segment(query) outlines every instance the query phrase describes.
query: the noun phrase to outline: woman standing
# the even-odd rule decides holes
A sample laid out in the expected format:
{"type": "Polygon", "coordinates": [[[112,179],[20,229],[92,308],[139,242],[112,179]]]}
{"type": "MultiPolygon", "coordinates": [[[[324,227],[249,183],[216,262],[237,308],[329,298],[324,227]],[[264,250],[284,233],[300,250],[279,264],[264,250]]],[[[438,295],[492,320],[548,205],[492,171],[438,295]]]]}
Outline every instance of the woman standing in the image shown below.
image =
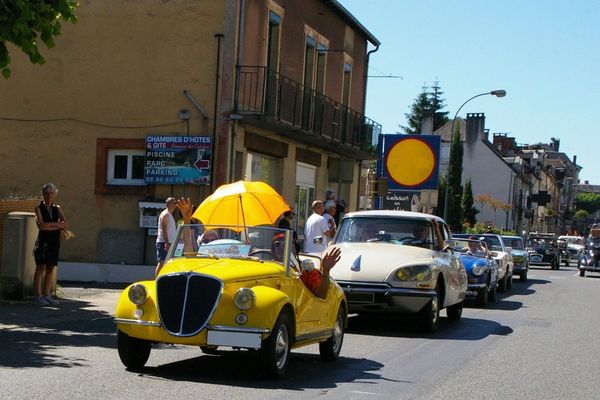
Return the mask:
{"type": "Polygon", "coordinates": [[[41,191],[43,199],[35,209],[36,221],[39,231],[34,250],[34,256],[36,264],[36,269],[34,277],[34,281],[35,299],[36,303],[43,305],[55,305],[59,303],[51,296],[51,292],[54,287],[56,279],[56,267],[59,259],[60,241],[60,230],[68,227],[62,208],[53,202],[58,191],[55,185],[51,183],[47,183],[42,187],[41,191]],[[43,281],[43,292],[42,289],[42,279],[43,281]]]}

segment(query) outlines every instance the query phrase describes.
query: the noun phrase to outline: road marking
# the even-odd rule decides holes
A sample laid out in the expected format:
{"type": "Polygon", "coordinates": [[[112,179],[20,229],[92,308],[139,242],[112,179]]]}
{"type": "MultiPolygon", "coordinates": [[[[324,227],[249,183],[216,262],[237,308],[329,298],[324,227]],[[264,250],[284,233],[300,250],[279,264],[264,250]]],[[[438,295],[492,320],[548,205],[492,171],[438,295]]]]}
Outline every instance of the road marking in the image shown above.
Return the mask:
{"type": "Polygon", "coordinates": [[[381,396],[381,394],[371,392],[359,391],[350,391],[349,393],[357,394],[368,395],[377,396],[381,396]]]}

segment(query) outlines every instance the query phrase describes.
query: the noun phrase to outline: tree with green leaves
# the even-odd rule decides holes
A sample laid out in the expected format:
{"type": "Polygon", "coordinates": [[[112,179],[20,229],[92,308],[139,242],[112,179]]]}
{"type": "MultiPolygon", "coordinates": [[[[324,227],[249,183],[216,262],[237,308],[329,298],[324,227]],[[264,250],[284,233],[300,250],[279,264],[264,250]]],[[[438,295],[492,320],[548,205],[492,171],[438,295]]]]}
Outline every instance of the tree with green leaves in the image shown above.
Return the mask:
{"type": "Polygon", "coordinates": [[[480,212],[474,205],[474,199],[472,189],[472,184],[469,178],[465,183],[464,190],[464,194],[462,202],[464,218],[465,222],[469,224],[470,226],[474,226],[477,222],[476,215],[480,212]]]}
{"type": "Polygon", "coordinates": [[[411,107],[410,113],[405,113],[405,118],[406,116],[408,126],[401,126],[405,134],[420,134],[423,118],[431,112],[431,104],[427,90],[427,86],[423,86],[422,91],[419,95],[414,101],[411,107]]]}
{"type": "Polygon", "coordinates": [[[55,46],[54,38],[61,34],[61,20],[74,23],[78,20],[74,12],[78,5],[77,1],[69,0],[0,0],[0,71],[5,79],[9,79],[11,72],[9,66],[11,62],[7,43],[11,43],[24,52],[33,64],[42,64],[46,61],[39,51],[38,41],[42,41],[48,49],[55,46]]]}
{"type": "Polygon", "coordinates": [[[588,192],[582,192],[577,195],[575,202],[577,210],[584,210],[591,214],[595,213],[596,211],[600,209],[600,194],[596,193],[588,192]]]}
{"type": "Polygon", "coordinates": [[[462,230],[463,222],[463,214],[462,201],[463,189],[461,184],[462,176],[463,150],[463,145],[460,136],[460,127],[457,123],[452,134],[452,140],[450,152],[450,161],[448,166],[447,181],[448,187],[447,210],[446,221],[454,231],[458,231],[462,230]]]}
{"type": "Polygon", "coordinates": [[[444,92],[442,91],[437,78],[431,87],[430,93],[428,93],[430,101],[430,108],[433,115],[433,131],[435,131],[444,125],[449,122],[448,113],[447,111],[440,111],[445,108],[444,99],[441,98],[444,92]]]}
{"type": "Polygon", "coordinates": [[[408,126],[401,126],[403,133],[410,134],[420,134],[423,120],[427,116],[433,117],[433,130],[435,131],[449,121],[447,116],[448,112],[442,111],[445,107],[444,101],[441,97],[443,93],[437,79],[431,88],[428,88],[426,84],[422,87],[422,91],[412,104],[409,113],[405,113],[408,126]]]}

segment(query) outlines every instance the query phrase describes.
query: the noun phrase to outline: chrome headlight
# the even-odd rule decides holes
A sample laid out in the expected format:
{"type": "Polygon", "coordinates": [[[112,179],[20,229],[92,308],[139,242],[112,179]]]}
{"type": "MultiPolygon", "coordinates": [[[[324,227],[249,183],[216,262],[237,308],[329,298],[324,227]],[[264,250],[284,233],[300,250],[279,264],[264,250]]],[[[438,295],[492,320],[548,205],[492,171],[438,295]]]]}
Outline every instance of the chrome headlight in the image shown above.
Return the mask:
{"type": "Polygon", "coordinates": [[[254,306],[256,302],[256,296],[252,289],[248,288],[241,288],[235,293],[233,301],[235,305],[241,310],[247,310],[254,306]]]}
{"type": "Polygon", "coordinates": [[[396,278],[401,281],[405,282],[410,281],[424,281],[431,280],[432,274],[430,267],[426,265],[419,265],[415,266],[411,266],[403,267],[397,270],[395,274],[396,278]]]}
{"type": "Polygon", "coordinates": [[[140,284],[135,284],[129,288],[128,296],[131,302],[137,305],[141,305],[144,304],[147,298],[147,292],[145,286],[144,286],[140,284]]]}
{"type": "Polygon", "coordinates": [[[472,267],[471,271],[472,275],[477,276],[481,276],[484,272],[486,268],[485,267],[485,266],[480,265],[476,265],[472,267]]]}

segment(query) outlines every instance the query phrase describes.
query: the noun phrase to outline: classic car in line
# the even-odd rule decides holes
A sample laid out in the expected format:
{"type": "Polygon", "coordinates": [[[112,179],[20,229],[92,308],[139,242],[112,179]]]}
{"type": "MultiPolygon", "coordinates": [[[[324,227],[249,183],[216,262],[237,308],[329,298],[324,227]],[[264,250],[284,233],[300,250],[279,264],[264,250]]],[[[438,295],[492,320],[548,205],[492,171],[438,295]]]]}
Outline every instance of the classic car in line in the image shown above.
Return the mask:
{"type": "Polygon", "coordinates": [[[550,266],[551,269],[556,270],[560,269],[561,259],[560,251],[556,239],[556,235],[553,233],[545,233],[531,232],[528,236],[526,247],[529,254],[529,261],[530,265],[545,265],[550,266]]]}
{"type": "Polygon", "coordinates": [[[326,299],[318,297],[306,287],[301,278],[304,271],[318,272],[319,258],[312,260],[308,256],[300,263],[292,249],[292,231],[262,227],[210,226],[183,225],[178,228],[177,240],[170,248],[166,262],[156,279],[134,283],[123,291],[116,306],[117,344],[120,360],[128,369],[135,370],[143,367],[147,361],[153,344],[163,343],[198,346],[205,352],[215,352],[219,346],[255,350],[263,373],[271,377],[281,377],[287,372],[290,349],[318,343],[322,360],[338,359],[347,321],[347,306],[343,290],[330,278],[326,299]],[[203,230],[216,232],[219,239],[209,242],[196,240],[194,231],[203,230]]]}
{"type": "Polygon", "coordinates": [[[529,268],[529,254],[526,249],[524,242],[522,238],[518,236],[511,236],[503,235],[502,239],[506,247],[510,247],[514,266],[513,270],[513,274],[519,276],[521,281],[523,282],[527,281],[528,274],[529,268]]]}
{"type": "MultiPolygon", "coordinates": [[[[498,282],[499,280],[498,290],[501,292],[511,289],[512,285],[513,271],[514,267],[512,255],[510,249],[506,247],[500,235],[494,234],[475,234],[476,239],[484,241],[487,245],[498,265],[498,282]]],[[[472,234],[455,234],[454,238],[468,238],[474,235],[472,234]]]]}
{"type": "Polygon", "coordinates": [[[565,262],[565,266],[569,266],[570,261],[577,261],[583,254],[585,250],[585,240],[580,236],[560,235],[557,240],[564,240],[566,243],[566,250],[568,257],[565,262]]]}
{"type": "Polygon", "coordinates": [[[496,261],[492,256],[485,242],[471,239],[454,239],[453,249],[459,253],[459,257],[464,266],[468,276],[468,284],[467,297],[475,297],[478,305],[482,307],[486,306],[489,301],[495,301],[498,284],[498,266],[496,261]]]}
{"type": "Polygon", "coordinates": [[[580,276],[584,277],[586,272],[600,272],[600,236],[590,236],[586,241],[585,251],[579,258],[577,267],[578,267],[580,276]]]}
{"type": "Polygon", "coordinates": [[[330,274],[343,289],[347,299],[349,312],[363,314],[395,313],[400,314],[417,314],[421,329],[432,332],[438,329],[440,310],[445,309],[449,319],[457,320],[461,318],[467,287],[467,275],[463,265],[450,246],[451,234],[447,225],[441,218],[427,214],[402,211],[373,210],[348,213],[342,219],[332,243],[341,249],[341,259],[330,274]]]}

